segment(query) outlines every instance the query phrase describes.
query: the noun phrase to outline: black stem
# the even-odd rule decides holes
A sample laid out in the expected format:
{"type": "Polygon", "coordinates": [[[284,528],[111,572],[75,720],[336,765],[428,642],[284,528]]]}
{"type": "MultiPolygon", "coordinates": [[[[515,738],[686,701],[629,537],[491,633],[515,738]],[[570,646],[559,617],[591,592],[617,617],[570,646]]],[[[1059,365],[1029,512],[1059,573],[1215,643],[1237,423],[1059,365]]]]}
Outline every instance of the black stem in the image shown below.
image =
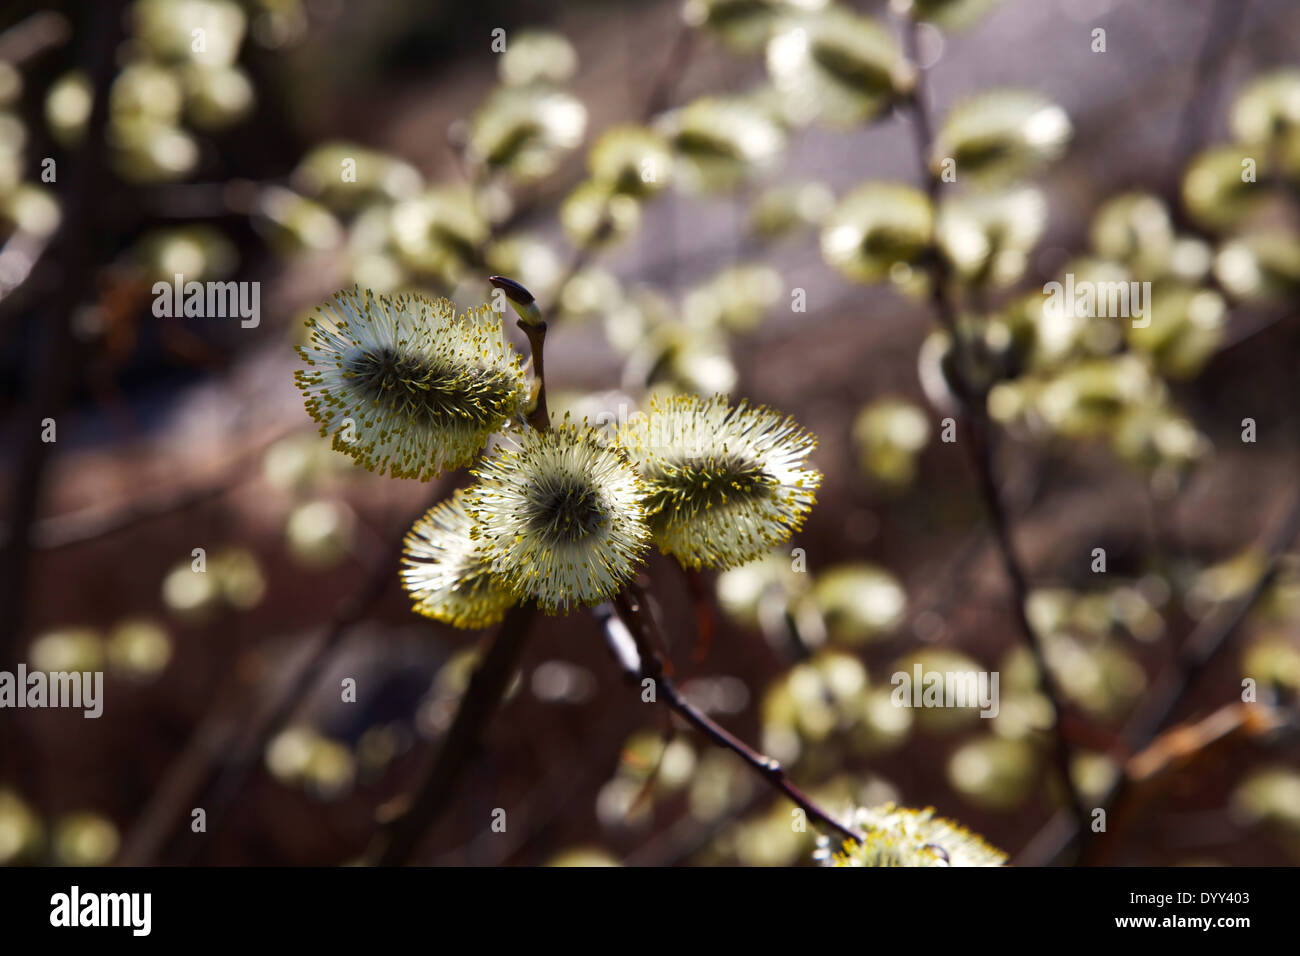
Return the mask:
{"type": "MultiPolygon", "coordinates": [[[[1033,657],[1043,691],[1054,710],[1053,756],[1074,818],[1081,829],[1087,827],[1088,813],[1070,773],[1071,752],[1063,733],[1064,697],[1048,666],[1042,642],[1028,620],[1025,608],[1029,593],[1028,577],[1016,552],[1010,522],[996,478],[994,456],[994,426],[987,413],[987,387],[975,380],[966,342],[958,321],[958,310],[949,292],[950,265],[934,238],[927,256],[931,285],[931,301],[936,317],[949,335],[953,356],[953,375],[960,416],[967,422],[970,440],[962,444],[978,481],[981,497],[995,535],[1004,570],[1011,585],[1014,619],[1033,657]]],[[[924,71],[918,66],[915,87],[903,104],[911,115],[921,173],[929,199],[937,211],[941,182],[931,166],[932,128],[924,71]]],[[[909,57],[916,64],[918,22],[909,18],[904,25],[904,42],[909,57]]]]}
{"type": "Polygon", "coordinates": [[[481,749],[484,730],[504,698],[513,677],[536,611],[532,605],[517,605],[508,612],[471,679],[442,746],[421,775],[421,781],[406,807],[384,824],[369,855],[377,866],[399,866],[408,863],[417,853],[425,837],[450,804],[461,776],[481,749]]]}
{"type": "Polygon", "coordinates": [[[735,753],[769,786],[781,792],[805,812],[807,816],[838,834],[847,841],[857,844],[865,843],[865,837],[837,820],[808,795],[794,784],[778,761],[757,751],[717,724],[683,697],[672,680],[664,674],[663,660],[654,648],[653,622],[640,603],[627,590],[613,601],[617,614],[636,642],[640,665],[640,678],[654,680],[657,698],[717,746],[735,753]]]}

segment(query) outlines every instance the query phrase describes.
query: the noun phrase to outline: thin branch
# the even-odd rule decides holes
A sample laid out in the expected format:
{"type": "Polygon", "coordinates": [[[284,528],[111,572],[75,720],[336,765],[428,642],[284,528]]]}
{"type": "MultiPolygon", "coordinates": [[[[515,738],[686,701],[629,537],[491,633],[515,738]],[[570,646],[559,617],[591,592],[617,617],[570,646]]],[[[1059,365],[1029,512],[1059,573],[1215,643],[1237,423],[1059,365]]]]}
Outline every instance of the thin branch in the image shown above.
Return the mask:
{"type": "Polygon", "coordinates": [[[1231,607],[1202,621],[1184,643],[1176,657],[1164,671],[1124,729],[1122,739],[1129,751],[1141,749],[1161,730],[1205,668],[1275,579],[1281,568],[1281,557],[1300,532],[1300,494],[1297,494],[1287,513],[1263,543],[1261,549],[1266,556],[1266,566],[1250,589],[1231,607]]]}
{"type": "MultiPolygon", "coordinates": [[[[958,313],[949,293],[950,266],[934,239],[928,256],[931,286],[931,302],[937,318],[947,332],[953,349],[955,386],[961,417],[967,421],[970,440],[962,444],[977,478],[981,497],[993,530],[1007,578],[1011,584],[1013,617],[1035,661],[1041,687],[1054,710],[1053,755],[1071,810],[1080,828],[1087,823],[1087,811],[1070,773],[1071,754],[1062,729],[1065,699],[1048,665],[1041,640],[1027,618],[1026,603],[1029,596],[1028,579],[1015,548],[1009,517],[996,479],[994,456],[994,426],[987,413],[986,389],[973,379],[965,340],[958,323],[958,313]]],[[[937,209],[941,183],[929,164],[933,138],[924,70],[917,66],[916,86],[903,105],[909,111],[916,140],[918,162],[930,201],[937,209]]],[[[917,21],[908,18],[904,27],[905,48],[911,62],[920,64],[917,54],[917,21]]]]}
{"type": "Polygon", "coordinates": [[[685,71],[692,54],[695,41],[696,31],[683,22],[679,26],[677,33],[643,104],[642,115],[643,121],[647,121],[668,107],[673,97],[673,92],[685,71]]]}
{"type": "Polygon", "coordinates": [[[766,792],[755,791],[737,805],[731,807],[729,813],[704,822],[689,813],[667,828],[623,858],[622,865],[631,868],[660,868],[678,866],[709,847],[733,819],[745,817],[758,809],[766,792]]]}
{"type": "MultiPolygon", "coordinates": [[[[779,791],[803,810],[808,817],[838,834],[845,840],[860,844],[864,842],[864,836],[839,821],[793,783],[778,761],[755,750],[716,723],[682,696],[672,680],[664,674],[664,662],[654,648],[656,642],[663,644],[662,638],[653,633],[654,625],[649,614],[629,591],[625,591],[614,601],[614,611],[636,645],[636,655],[639,659],[637,677],[654,681],[656,697],[718,747],[733,752],[770,787],[779,791]]],[[[611,632],[612,614],[605,612],[603,623],[607,639],[615,643],[620,636],[611,632]]],[[[626,660],[625,650],[615,650],[619,660],[626,660]]]]}
{"type": "MultiPolygon", "coordinates": [[[[222,721],[208,721],[194,734],[182,755],[170,766],[163,781],[143,809],[118,858],[121,865],[147,865],[157,862],[193,808],[202,807],[207,811],[209,836],[213,835],[269,743],[296,712],[300,699],[315,685],[350,631],[373,609],[397,577],[397,565],[408,524],[403,524],[357,588],[340,608],[297,673],[280,687],[272,701],[240,739],[235,731],[223,729],[222,721]]],[[[435,502],[445,494],[441,486],[432,497],[435,502]]]]}
{"type": "Polygon", "coordinates": [[[405,809],[387,821],[371,847],[368,858],[380,866],[399,866],[410,862],[416,855],[425,837],[450,804],[460,777],[481,749],[484,730],[492,715],[498,710],[517,668],[519,658],[536,612],[532,605],[516,605],[507,615],[472,677],[441,748],[421,776],[421,781],[405,809]]]}
{"type": "MultiPolygon", "coordinates": [[[[243,483],[257,477],[252,467],[270,446],[299,429],[295,426],[279,431],[252,451],[243,453],[221,470],[214,479],[180,488],[149,494],[111,508],[89,508],[52,516],[37,522],[32,531],[32,548],[42,550],[56,550],[114,535],[130,529],[140,524],[191,509],[228,493],[243,483]]],[[[9,539],[6,530],[0,527],[0,545],[9,539]]]]}
{"type": "MultiPolygon", "coordinates": [[[[922,586],[910,603],[912,607],[902,631],[912,632],[923,616],[947,617],[955,600],[968,598],[967,579],[973,566],[991,543],[985,533],[973,532],[968,534],[954,547],[950,549],[942,566],[927,576],[929,583],[922,586]]],[[[1050,480],[1049,475],[1055,460],[1049,457],[1047,463],[1041,463],[1028,474],[1022,475],[1008,491],[1005,497],[1011,521],[1026,517],[1039,502],[1050,480]]]]}
{"type": "MultiPolygon", "coordinates": [[[[1205,717],[1178,724],[1157,735],[1151,743],[1125,761],[1126,778],[1145,792],[1146,802],[1150,799],[1151,791],[1176,774],[1184,773],[1197,763],[1242,741],[1276,740],[1300,728],[1296,723],[1296,713],[1289,709],[1274,707],[1271,703],[1235,701],[1224,705],[1205,717]]],[[[1108,832],[1117,835],[1118,829],[1112,826],[1108,832]]]]}
{"type": "Polygon", "coordinates": [[[529,425],[540,432],[551,428],[547,404],[544,362],[544,346],[548,326],[533,295],[518,282],[503,276],[493,275],[488,280],[493,287],[503,293],[519,316],[516,325],[526,334],[530,347],[533,375],[538,388],[533,407],[528,416],[529,425]]]}
{"type": "Polygon", "coordinates": [[[95,249],[103,237],[98,225],[100,204],[108,176],[105,142],[109,113],[109,89],[114,72],[113,52],[122,34],[122,1],[89,3],[80,38],[92,88],[91,108],[85,135],[86,146],[75,155],[63,199],[64,218],[47,254],[61,263],[67,278],[53,294],[40,326],[47,330],[41,365],[31,378],[28,405],[20,419],[15,471],[8,498],[10,537],[0,549],[0,661],[12,661],[23,625],[28,597],[29,554],[32,529],[54,443],[43,440],[44,420],[55,419],[65,409],[85,349],[74,331],[77,308],[92,289],[99,268],[95,249]]]}
{"type": "Polygon", "coordinates": [[[48,10],[33,14],[0,34],[0,59],[15,66],[21,66],[29,60],[36,58],[66,42],[71,33],[70,22],[63,14],[48,10]]]}
{"type": "MultiPolygon", "coordinates": [[[[476,669],[437,756],[430,761],[405,809],[384,824],[367,857],[379,866],[405,865],[416,855],[423,840],[449,806],[460,777],[480,749],[486,725],[502,703],[536,612],[534,604],[520,604],[511,609],[490,643],[482,661],[476,669]]],[[[550,428],[544,367],[544,349],[547,326],[531,293],[520,284],[503,276],[491,276],[488,281],[505,295],[519,316],[518,325],[528,337],[537,389],[535,403],[527,418],[530,426],[541,432],[550,428]]]]}
{"type": "MultiPolygon", "coordinates": [[[[695,31],[682,21],[679,26],[668,52],[651,82],[640,112],[640,122],[647,123],[670,106],[674,92],[689,63],[695,44],[695,31]]],[[[559,279],[553,286],[553,301],[548,302],[548,313],[555,313],[565,286],[592,260],[600,236],[612,226],[606,208],[604,216],[594,231],[594,240],[574,249],[559,279]]],[[[490,238],[506,233],[527,219],[539,204],[535,198],[532,202],[520,205],[505,221],[493,229],[490,238]]]]}
{"type": "Polygon", "coordinates": [[[529,414],[529,423],[535,430],[546,431],[550,426],[550,421],[547,400],[544,367],[544,343],[548,325],[544,321],[536,326],[528,325],[520,320],[516,323],[525,333],[528,339],[533,362],[533,370],[538,389],[533,409],[529,414]]]}
{"type": "Polygon", "coordinates": [[[1193,91],[1187,98],[1176,129],[1172,159],[1175,167],[1169,172],[1174,182],[1180,181],[1178,166],[1200,147],[1208,127],[1207,116],[1216,104],[1228,53],[1234,45],[1246,20],[1250,0],[1215,0],[1210,12],[1199,55],[1193,69],[1193,91]]]}
{"type": "MultiPolygon", "coordinates": [[[[1297,493],[1287,513],[1262,544],[1266,559],[1265,568],[1248,591],[1231,606],[1207,617],[1193,630],[1174,658],[1160,674],[1153,688],[1126,724],[1120,738],[1125,754],[1140,753],[1156,738],[1187,696],[1199,677],[1243,622],[1251,610],[1275,579],[1281,568],[1281,557],[1300,532],[1300,493],[1297,493]]],[[[1120,817],[1134,789],[1134,780],[1127,774],[1122,774],[1103,802],[1120,817]]],[[[1117,828],[1112,827],[1104,840],[1086,830],[1084,838],[1090,861],[1099,863],[1117,828]]]]}
{"type": "MultiPolygon", "coordinates": [[[[579,761],[577,768],[563,760],[547,760],[548,770],[543,779],[531,789],[526,799],[511,809],[509,833],[504,834],[488,824],[458,847],[442,852],[430,861],[430,866],[499,866],[524,850],[558,818],[563,816],[584,791],[598,781],[604,768],[596,761],[579,761]]],[[[606,752],[621,740],[621,728],[612,723],[605,726],[596,741],[585,740],[579,745],[583,753],[606,752]]]]}
{"type": "MultiPolygon", "coordinates": [[[[1234,632],[1278,571],[1280,554],[1300,528],[1300,502],[1299,496],[1288,518],[1283,521],[1268,551],[1267,569],[1247,595],[1229,610],[1202,621],[1187,639],[1172,663],[1160,674],[1154,690],[1122,730],[1120,740],[1130,754],[1148,746],[1188,694],[1197,676],[1234,632]]],[[[1217,99],[1225,64],[1244,24],[1249,0],[1215,0],[1193,71],[1194,84],[1179,120],[1172,153],[1174,181],[1179,181],[1176,165],[1198,148],[1206,132],[1209,108],[1217,99]]],[[[1078,833],[1081,839],[1080,856],[1087,862],[1095,862],[1102,843],[1084,821],[1070,821],[1056,814],[1021,852],[1020,859],[1027,865],[1057,859],[1078,833]]],[[[1221,353],[1271,327],[1288,314],[1281,310],[1230,336],[1216,351],[1221,353]]],[[[1177,187],[1168,198],[1178,229],[1201,233],[1189,220],[1177,187]]],[[[1122,775],[1098,803],[1103,808],[1117,807],[1126,798],[1130,781],[1122,775]]]]}
{"type": "Polygon", "coordinates": [[[1042,640],[1030,624],[1026,609],[1030,594],[1028,579],[1016,552],[1010,524],[994,474],[992,426],[981,403],[980,411],[970,416],[972,439],[966,448],[975,468],[986,510],[994,530],[1005,573],[1011,585],[1013,613],[1018,628],[1032,655],[1042,689],[1050,701],[1055,716],[1052,740],[1054,759],[1063,782],[1070,808],[1081,827],[1088,821],[1087,809],[1070,773],[1071,754],[1061,726],[1065,716],[1064,696],[1048,664],[1042,640]]]}
{"type": "Polygon", "coordinates": [[[708,585],[701,571],[688,569],[678,564],[684,578],[694,613],[696,632],[696,642],[692,657],[693,663],[700,664],[707,660],[716,630],[716,621],[708,585]]]}
{"type": "Polygon", "coordinates": [[[50,244],[50,236],[21,231],[15,232],[0,248],[0,305],[8,306],[14,301],[12,297],[22,289],[27,281],[35,272],[50,244]]]}
{"type": "MultiPolygon", "coordinates": [[[[1159,675],[1152,691],[1127,723],[1120,736],[1124,757],[1142,751],[1153,741],[1189,694],[1199,676],[1224,647],[1280,571],[1283,554],[1300,533],[1300,493],[1297,493],[1285,516],[1266,537],[1261,548],[1266,556],[1264,569],[1250,589],[1235,602],[1204,619],[1186,639],[1176,656],[1159,675]]],[[[1051,861],[1059,856],[1078,831],[1074,822],[1057,814],[1020,854],[1022,865],[1051,861]]],[[[1116,810],[1127,799],[1132,783],[1123,775],[1098,802],[1099,807],[1116,810]]],[[[1095,845],[1087,848],[1094,861],[1103,841],[1091,839],[1091,830],[1086,830],[1084,839],[1095,845]]]]}

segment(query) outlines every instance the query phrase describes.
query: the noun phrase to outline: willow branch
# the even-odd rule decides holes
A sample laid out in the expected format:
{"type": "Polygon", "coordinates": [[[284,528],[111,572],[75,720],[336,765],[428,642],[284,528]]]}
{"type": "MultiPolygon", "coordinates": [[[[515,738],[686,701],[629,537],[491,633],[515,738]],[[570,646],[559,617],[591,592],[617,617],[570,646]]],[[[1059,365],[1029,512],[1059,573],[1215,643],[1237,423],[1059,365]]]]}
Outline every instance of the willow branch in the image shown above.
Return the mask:
{"type": "Polygon", "coordinates": [[[47,311],[40,317],[45,339],[40,364],[31,377],[27,406],[21,416],[16,462],[7,500],[9,537],[0,548],[0,662],[14,660],[27,609],[32,531],[47,471],[56,445],[42,440],[43,421],[56,418],[65,408],[84,357],[84,346],[79,342],[74,327],[78,307],[93,290],[98,268],[96,244],[103,241],[99,203],[109,179],[104,145],[109,116],[109,89],[114,73],[113,53],[122,35],[122,1],[88,4],[79,37],[91,84],[91,107],[85,134],[86,146],[71,158],[66,191],[61,194],[64,218],[47,254],[62,264],[66,278],[49,298],[47,311]]]}
{"type": "MultiPolygon", "coordinates": [[[[936,240],[932,239],[928,257],[933,311],[951,339],[955,385],[961,417],[967,421],[970,440],[962,444],[976,477],[984,507],[993,529],[1004,570],[1012,588],[1013,617],[1033,657],[1042,689],[1054,710],[1053,757],[1077,825],[1084,828],[1089,816],[1070,773],[1071,752],[1063,734],[1064,697],[1048,666],[1042,642],[1026,616],[1029,582],[1015,548],[1010,521],[995,474],[994,453],[994,426],[987,413],[987,390],[972,377],[967,344],[959,327],[957,310],[949,291],[950,267],[936,240]]],[[[933,137],[924,72],[919,66],[917,52],[917,21],[908,18],[904,30],[905,45],[909,59],[918,64],[916,86],[903,105],[911,116],[921,173],[931,204],[937,208],[941,183],[929,163],[933,137]]]]}
{"type": "MultiPolygon", "coordinates": [[[[1174,143],[1173,162],[1178,165],[1198,149],[1208,127],[1208,114],[1215,104],[1220,88],[1228,54],[1234,45],[1247,18],[1250,0],[1214,0],[1197,60],[1193,70],[1193,91],[1187,98],[1177,126],[1174,143]]],[[[1175,183],[1181,179],[1176,166],[1170,172],[1175,183]]]]}
{"type": "Polygon", "coordinates": [[[1260,547],[1265,555],[1265,568],[1248,591],[1227,609],[1205,619],[1185,641],[1176,657],[1162,673],[1141,706],[1126,725],[1122,737],[1129,751],[1141,749],[1163,728],[1196,680],[1274,580],[1281,569],[1281,557],[1300,532],[1300,494],[1297,494],[1286,514],[1260,547]]]}
{"type": "Polygon", "coordinates": [[[532,293],[515,280],[494,274],[488,280],[490,284],[504,295],[519,317],[516,324],[526,334],[530,347],[533,375],[538,388],[533,407],[527,417],[528,423],[537,431],[546,431],[551,427],[547,408],[544,360],[544,346],[548,326],[532,293]]]}
{"type": "Polygon", "coordinates": [[[525,333],[528,339],[533,362],[533,370],[538,389],[534,406],[528,417],[529,423],[535,430],[544,431],[551,427],[547,402],[544,363],[544,343],[548,325],[544,321],[537,325],[528,325],[521,319],[516,323],[525,333]]]}
{"type": "MultiPolygon", "coordinates": [[[[1266,556],[1264,569],[1250,589],[1236,601],[1203,620],[1186,639],[1175,658],[1162,671],[1146,701],[1128,721],[1120,736],[1121,758],[1142,751],[1155,739],[1189,694],[1199,676],[1223,648],[1280,571],[1283,552],[1300,533],[1300,494],[1297,494],[1287,513],[1262,545],[1266,556]]],[[[1056,859],[1078,832],[1073,822],[1057,814],[1020,854],[1021,865],[1035,865],[1056,859]]],[[[1125,776],[1120,778],[1100,800],[1099,805],[1108,809],[1119,808],[1128,798],[1133,783],[1125,776]]],[[[1102,841],[1096,840],[1092,852],[1095,860],[1102,841]]]]}
{"type": "Polygon", "coordinates": [[[385,823],[367,856],[378,866],[399,866],[410,862],[417,853],[425,837],[450,804],[461,776],[481,749],[484,731],[491,717],[499,708],[517,668],[519,658],[536,612],[532,605],[516,605],[507,615],[472,677],[441,748],[422,774],[420,783],[404,809],[385,823]]]}
{"type": "MultiPolygon", "coordinates": [[[[193,808],[202,807],[207,811],[208,835],[215,834],[247,779],[274,736],[290,721],[301,699],[316,684],[348,634],[375,607],[397,577],[398,560],[409,524],[403,524],[365,574],[362,582],[336,612],[301,668],[276,691],[272,701],[241,735],[225,721],[210,719],[194,734],[184,753],[170,766],[161,785],[154,792],[124,844],[118,862],[123,865],[145,865],[156,863],[193,808]]],[[[438,500],[445,494],[441,486],[431,498],[438,500]]]]}
{"type": "MultiPolygon", "coordinates": [[[[256,464],[271,446],[298,430],[296,426],[282,429],[250,451],[242,453],[220,470],[215,478],[174,489],[152,492],[111,508],[92,507],[49,517],[36,522],[31,532],[31,547],[40,550],[57,550],[94,541],[130,530],[141,524],[191,509],[228,494],[241,485],[257,478],[256,464]]],[[[0,547],[8,540],[7,530],[0,527],[0,547]]]]}
{"type": "MultiPolygon", "coordinates": [[[[848,841],[860,844],[864,842],[864,836],[839,821],[793,783],[778,761],[755,750],[719,725],[683,697],[673,681],[665,675],[663,661],[654,648],[655,643],[663,644],[662,638],[652,632],[655,626],[647,609],[628,591],[624,591],[614,601],[614,611],[635,642],[639,678],[653,680],[656,691],[655,699],[659,700],[718,747],[733,752],[769,786],[785,795],[809,817],[848,841]]],[[[612,642],[617,639],[611,632],[612,615],[605,613],[604,621],[606,637],[612,642]]],[[[627,662],[626,649],[616,649],[616,657],[627,662]]]]}
{"type": "Polygon", "coordinates": [[[71,26],[67,17],[60,13],[46,10],[36,13],[0,33],[0,59],[14,66],[18,67],[65,43],[71,34],[71,26]]]}
{"type": "MultiPolygon", "coordinates": [[[[407,864],[416,854],[423,840],[451,803],[459,779],[480,749],[485,728],[501,704],[513,676],[536,611],[533,605],[520,604],[511,609],[490,643],[480,665],[476,668],[440,750],[427,766],[407,807],[384,824],[370,851],[368,858],[381,867],[407,864]]],[[[532,356],[533,372],[538,387],[535,403],[527,417],[530,427],[542,432],[550,428],[544,368],[544,348],[547,326],[531,293],[519,283],[502,276],[490,276],[489,283],[504,294],[519,316],[518,325],[528,337],[532,356]]]]}
{"type": "MultiPolygon", "coordinates": [[[[1173,660],[1159,676],[1152,692],[1127,723],[1120,736],[1121,747],[1129,754],[1144,749],[1154,740],[1191,690],[1197,676],[1228,640],[1277,573],[1282,551],[1300,530],[1300,496],[1265,548],[1268,557],[1265,571],[1247,594],[1230,608],[1201,622],[1187,639],[1173,660]]],[[[1177,164],[1199,147],[1207,125],[1207,112],[1218,96],[1226,61],[1245,21],[1249,0],[1214,0],[1193,74],[1195,83],[1178,121],[1172,159],[1177,164]]],[[[1060,856],[1077,834],[1081,836],[1080,856],[1087,862],[1099,862],[1101,846],[1114,841],[1097,839],[1085,821],[1069,821],[1058,814],[1033,838],[1020,855],[1023,863],[1049,862],[1060,856]]],[[[1220,353],[1269,328],[1287,314],[1283,310],[1232,336],[1215,351],[1220,353]]],[[[1125,774],[1097,801],[1103,809],[1118,808],[1127,800],[1131,782],[1125,774]]],[[[1175,188],[1169,199],[1179,229],[1196,229],[1187,217],[1180,192],[1175,188]]]]}
{"type": "MultiPolygon", "coordinates": [[[[1287,512],[1261,545],[1265,558],[1265,567],[1248,591],[1231,605],[1203,620],[1186,639],[1174,658],[1160,673],[1152,690],[1126,724],[1120,738],[1124,756],[1142,751],[1159,735],[1195,685],[1198,678],[1223,648],[1280,572],[1282,555],[1300,533],[1300,493],[1296,493],[1287,512]]],[[[1128,774],[1122,774],[1102,802],[1119,817],[1134,790],[1134,782],[1128,774]]],[[[1114,843],[1117,827],[1111,825],[1104,840],[1085,830],[1085,849],[1091,862],[1101,863],[1106,847],[1114,843]]]]}

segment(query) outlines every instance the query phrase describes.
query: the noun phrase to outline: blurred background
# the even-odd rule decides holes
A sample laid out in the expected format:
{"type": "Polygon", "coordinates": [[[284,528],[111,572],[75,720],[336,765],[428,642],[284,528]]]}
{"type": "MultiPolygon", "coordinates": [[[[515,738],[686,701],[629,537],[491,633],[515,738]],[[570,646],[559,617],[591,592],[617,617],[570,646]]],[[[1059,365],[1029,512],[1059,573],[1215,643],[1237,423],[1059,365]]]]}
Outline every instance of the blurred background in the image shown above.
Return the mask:
{"type": "MultiPolygon", "coordinates": [[[[1300,564],[1287,541],[1267,550],[1296,493],[1300,154],[1299,6],[1287,0],[917,0],[918,28],[884,4],[715,0],[432,3],[424,0],[97,0],[59,5],[15,1],[0,14],[0,523],[0,669],[104,670],[104,716],[88,721],[76,710],[0,710],[0,863],[340,864],[357,859],[447,729],[483,638],[414,616],[396,578],[393,548],[417,514],[467,481],[462,472],[424,484],[367,474],[316,433],[292,379],[305,316],[339,288],[419,289],[478,306],[493,272],[516,277],[551,310],[547,368],[552,409],[616,416],[656,390],[725,392],[780,408],[816,434],[824,484],[807,525],[772,559],[730,572],[689,575],[656,554],[648,568],[681,687],[721,724],[784,762],[794,779],[834,810],[885,803],[938,808],[1027,865],[1056,861],[1051,821],[1064,793],[1051,761],[1051,705],[1038,690],[974,471],[942,431],[957,408],[929,292],[927,163],[958,157],[936,232],[988,382],[988,413],[998,425],[997,479],[1030,587],[1029,615],[1062,692],[1075,787],[1095,796],[1131,775],[1099,851],[1118,864],[1292,864],[1300,853],[1300,745],[1293,730],[1300,677],[1300,564]],[[1057,323],[1043,312],[1043,284],[1064,275],[1153,282],[1154,323],[1141,331],[1116,318],[1057,323]],[[1178,695],[1161,738],[1132,741],[1123,732],[1190,637],[1246,595],[1251,609],[1178,695]],[[892,707],[891,673],[925,668],[1000,672],[1000,715],[892,707]],[[177,276],[257,289],[257,318],[158,315],[154,284],[177,276]],[[936,151],[918,157],[907,49],[921,69],[936,151]],[[1238,712],[1245,677],[1260,708],[1238,712]],[[357,681],[357,704],[339,701],[346,677],[357,681]]],[[[589,615],[539,619],[509,698],[417,863],[485,865],[565,863],[806,865],[815,835],[791,830],[789,809],[733,758],[649,707],[623,681],[589,615]]]]}

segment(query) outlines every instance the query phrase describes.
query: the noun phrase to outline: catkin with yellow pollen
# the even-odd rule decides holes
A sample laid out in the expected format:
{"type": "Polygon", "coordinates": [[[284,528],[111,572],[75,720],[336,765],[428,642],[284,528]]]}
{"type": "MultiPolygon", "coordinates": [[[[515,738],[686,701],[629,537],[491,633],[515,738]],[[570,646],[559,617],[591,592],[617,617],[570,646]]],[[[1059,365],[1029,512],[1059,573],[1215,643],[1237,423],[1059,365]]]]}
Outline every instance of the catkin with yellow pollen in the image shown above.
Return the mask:
{"type": "Polygon", "coordinates": [[[471,536],[473,521],[464,504],[465,492],[458,490],[451,499],[441,502],[418,519],[406,536],[401,569],[401,584],[412,600],[414,610],[427,617],[464,629],[484,629],[499,622],[518,598],[490,571],[489,563],[471,536]]]}
{"type": "Polygon", "coordinates": [[[763,406],[729,405],[721,395],[707,400],[691,395],[652,398],[649,414],[636,415],[619,430],[618,442],[635,462],[648,487],[646,510],[656,545],[688,568],[733,568],[753,560],[787,539],[800,527],[813,504],[822,477],[806,460],[817,440],[789,418],[763,406]]]}
{"type": "Polygon", "coordinates": [[[572,605],[594,605],[613,598],[633,576],[649,544],[649,532],[645,524],[644,484],[622,451],[601,442],[594,429],[565,423],[547,431],[525,431],[512,447],[502,445],[473,471],[480,481],[468,492],[466,505],[474,520],[474,532],[492,571],[514,592],[534,600],[547,613],[567,612],[572,605]]]}
{"type": "Polygon", "coordinates": [[[897,807],[891,803],[873,808],[859,808],[852,814],[851,823],[867,837],[861,845],[847,840],[839,851],[835,851],[829,838],[819,838],[819,848],[815,856],[823,865],[849,867],[995,867],[1005,865],[1007,855],[975,834],[953,821],[936,815],[933,808],[918,810],[897,807]]]}
{"type": "Polygon", "coordinates": [[[368,469],[398,477],[426,480],[446,470],[467,465],[528,397],[527,378],[518,358],[505,340],[500,317],[486,306],[459,314],[451,301],[415,295],[391,296],[353,289],[339,293],[308,320],[308,341],[296,350],[307,366],[294,374],[309,413],[321,426],[321,435],[332,435],[334,448],[351,456],[368,469]]]}

